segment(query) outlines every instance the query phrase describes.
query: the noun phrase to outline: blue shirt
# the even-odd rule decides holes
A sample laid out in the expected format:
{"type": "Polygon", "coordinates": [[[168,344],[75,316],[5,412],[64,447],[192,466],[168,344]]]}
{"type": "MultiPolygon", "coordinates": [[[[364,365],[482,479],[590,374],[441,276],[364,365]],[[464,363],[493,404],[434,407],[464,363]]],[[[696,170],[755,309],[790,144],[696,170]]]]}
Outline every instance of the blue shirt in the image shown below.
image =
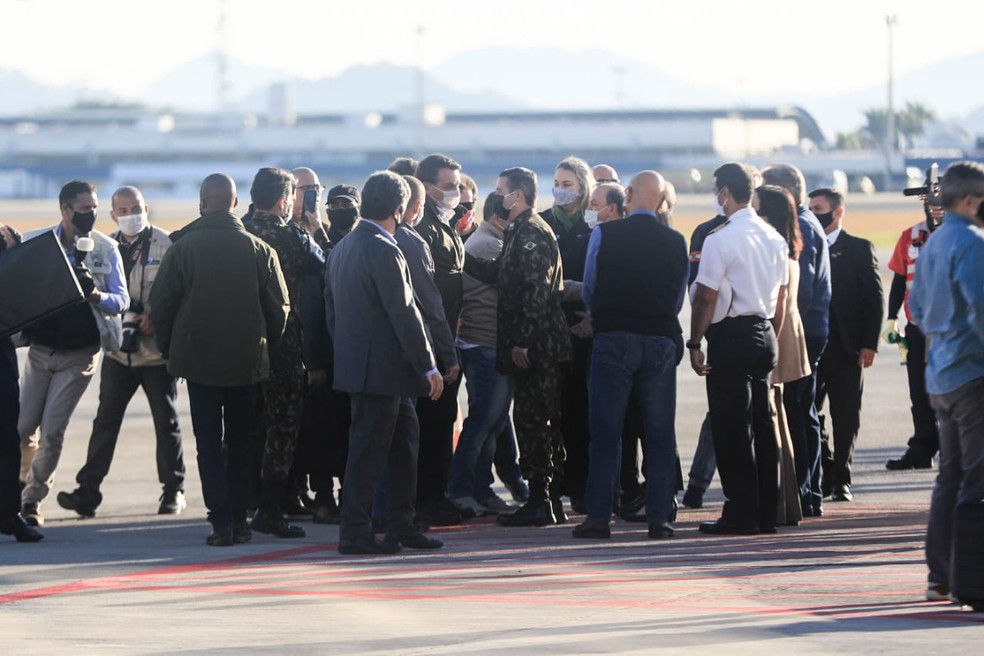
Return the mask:
{"type": "MultiPolygon", "coordinates": [[[[113,248],[110,257],[110,271],[105,274],[106,290],[95,289],[101,299],[93,305],[107,315],[118,315],[126,311],[130,303],[130,299],[125,281],[125,274],[122,260],[118,248],[113,248]]],[[[75,266],[75,248],[63,249],[71,264],[75,266]]],[[[62,227],[59,223],[55,229],[56,236],[61,240],[62,227]]]]}
{"type": "Polygon", "coordinates": [[[938,395],[952,392],[972,381],[984,377],[984,231],[962,215],[947,212],[941,225],[923,248],[916,266],[915,275],[909,299],[910,309],[915,321],[927,336],[929,356],[926,371],[926,388],[929,393],[938,395]]]}
{"type": "MultiPolygon", "coordinates": [[[[582,299],[589,315],[591,314],[595,290],[597,286],[597,258],[601,247],[602,237],[601,231],[597,229],[592,229],[587,249],[584,273],[582,284],[582,299]]],[[[657,216],[655,212],[643,210],[636,210],[632,215],[643,214],[656,218],[657,216]]]]}
{"type": "Polygon", "coordinates": [[[798,208],[798,220],[803,242],[803,248],[799,258],[800,270],[800,280],[797,301],[805,335],[827,337],[829,333],[829,311],[831,292],[829,247],[825,233],[818,220],[810,210],[801,205],[798,208]]]}

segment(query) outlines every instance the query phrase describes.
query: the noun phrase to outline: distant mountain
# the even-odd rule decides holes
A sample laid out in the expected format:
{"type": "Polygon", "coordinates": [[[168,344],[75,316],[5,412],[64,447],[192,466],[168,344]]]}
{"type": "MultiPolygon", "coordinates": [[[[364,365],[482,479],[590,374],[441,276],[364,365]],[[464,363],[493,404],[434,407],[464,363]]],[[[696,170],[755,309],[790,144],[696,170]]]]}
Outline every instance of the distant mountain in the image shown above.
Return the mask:
{"type": "MultiPolygon", "coordinates": [[[[164,76],[147,84],[139,93],[139,99],[148,106],[167,107],[188,111],[212,111],[219,108],[218,57],[213,53],[198,57],[179,66],[164,76]]],[[[279,70],[251,65],[229,56],[226,60],[227,99],[231,109],[240,109],[242,101],[261,89],[267,89],[270,84],[288,79],[289,75],[279,70]]],[[[261,107],[248,108],[249,111],[266,110],[268,105],[265,101],[261,107]]]]}
{"type": "MultiPolygon", "coordinates": [[[[416,91],[417,75],[414,68],[389,64],[352,66],[337,76],[313,81],[294,79],[297,112],[303,114],[375,111],[388,112],[416,104],[416,91]]],[[[526,106],[512,102],[504,95],[493,92],[472,92],[443,83],[429,73],[423,75],[424,100],[429,103],[440,103],[450,111],[497,111],[526,106]]],[[[261,89],[244,98],[243,105],[256,112],[268,108],[269,89],[261,89]]]]}
{"type": "Polygon", "coordinates": [[[30,114],[50,110],[62,109],[82,100],[90,100],[109,101],[117,98],[111,93],[67,87],[52,87],[30,79],[18,72],[0,69],[0,115],[8,116],[30,114]]]}

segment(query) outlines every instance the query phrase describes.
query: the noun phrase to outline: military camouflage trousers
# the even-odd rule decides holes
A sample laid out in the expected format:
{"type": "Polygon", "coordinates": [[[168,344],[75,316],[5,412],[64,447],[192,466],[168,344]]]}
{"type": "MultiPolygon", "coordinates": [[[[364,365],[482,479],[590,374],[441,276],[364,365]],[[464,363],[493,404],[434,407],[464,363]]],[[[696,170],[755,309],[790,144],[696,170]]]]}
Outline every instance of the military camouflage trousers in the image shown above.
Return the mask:
{"type": "Polygon", "coordinates": [[[305,388],[305,372],[303,367],[299,340],[295,340],[286,332],[271,359],[270,378],[262,384],[263,408],[262,423],[265,427],[266,437],[264,444],[261,472],[262,482],[286,482],[293,462],[299,431],[305,388]]]}
{"type": "Polygon", "coordinates": [[[513,416],[516,435],[520,451],[520,464],[525,478],[543,476],[548,482],[556,478],[562,478],[563,464],[566,457],[561,429],[561,394],[562,372],[560,364],[547,367],[521,371],[514,375],[515,385],[513,416]]]}

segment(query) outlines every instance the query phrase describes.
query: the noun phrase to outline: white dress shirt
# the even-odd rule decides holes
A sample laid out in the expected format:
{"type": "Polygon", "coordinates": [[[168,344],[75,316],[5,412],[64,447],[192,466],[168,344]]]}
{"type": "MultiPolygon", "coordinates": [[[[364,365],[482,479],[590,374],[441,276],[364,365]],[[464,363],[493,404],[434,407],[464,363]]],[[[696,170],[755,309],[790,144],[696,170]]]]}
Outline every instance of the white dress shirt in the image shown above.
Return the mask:
{"type": "MultiPolygon", "coordinates": [[[[757,316],[768,319],[775,315],[780,287],[788,283],[788,245],[784,238],[750,208],[742,208],[731,215],[727,223],[707,237],[703,245],[699,272],[695,282],[716,291],[731,290],[730,308],[720,317],[757,316]]],[[[714,319],[719,322],[720,312],[715,312],[714,319]]]]}

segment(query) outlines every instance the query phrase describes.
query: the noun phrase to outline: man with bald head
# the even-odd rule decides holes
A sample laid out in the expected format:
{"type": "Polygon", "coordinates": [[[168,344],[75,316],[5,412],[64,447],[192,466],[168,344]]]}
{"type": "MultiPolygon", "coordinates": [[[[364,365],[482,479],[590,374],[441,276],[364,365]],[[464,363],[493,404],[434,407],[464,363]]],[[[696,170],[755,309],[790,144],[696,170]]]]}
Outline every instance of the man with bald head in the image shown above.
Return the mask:
{"type": "Polygon", "coordinates": [[[151,319],[159,348],[173,376],[186,378],[204,498],[213,530],[205,542],[216,547],[249,541],[251,534],[246,524],[251,440],[257,385],[270,374],[270,352],[284,333],[289,308],[287,289],[276,252],[268,244],[250,235],[232,211],[238,203],[235,182],[225,174],[211,174],[201,185],[200,217],[182,230],[164,257],[150,296],[151,319]]]}
{"type": "Polygon", "coordinates": [[[76,478],[79,487],[72,492],[58,492],[58,504],[85,517],[92,517],[102,500],[100,487],[110,468],[126,410],[137,389],[142,388],[147,396],[155,426],[157,471],[163,490],[157,514],[176,514],[185,508],[184,487],[185,469],[183,460],[182,437],[176,408],[177,386],[154,340],[154,331],[149,316],[149,296],[165,253],[172,243],[168,232],[149,223],[148,207],[140,190],[130,185],[115,190],[111,200],[111,216],[119,229],[109,236],[118,241],[131,300],[124,322],[125,338],[120,350],[108,352],[102,367],[98,408],[89,442],[87,459],[76,478]]]}
{"type": "Polygon", "coordinates": [[[685,238],[660,222],[657,212],[664,200],[664,179],[655,171],[643,171],[634,177],[625,192],[626,219],[602,223],[593,231],[589,242],[582,296],[593,323],[594,335],[589,391],[590,442],[588,478],[585,493],[587,519],[572,531],[575,538],[610,539],[609,524],[619,467],[619,449],[629,397],[635,392],[642,413],[646,451],[646,513],[650,539],[672,538],[674,528],[669,524],[675,488],[676,439],[675,434],[676,384],[675,369],[683,355],[682,330],[678,317],[683,305],[689,267],[685,238]]]}
{"type": "Polygon", "coordinates": [[[593,167],[593,175],[597,184],[612,183],[619,183],[618,175],[615,169],[609,165],[605,164],[600,164],[593,167]]]}

